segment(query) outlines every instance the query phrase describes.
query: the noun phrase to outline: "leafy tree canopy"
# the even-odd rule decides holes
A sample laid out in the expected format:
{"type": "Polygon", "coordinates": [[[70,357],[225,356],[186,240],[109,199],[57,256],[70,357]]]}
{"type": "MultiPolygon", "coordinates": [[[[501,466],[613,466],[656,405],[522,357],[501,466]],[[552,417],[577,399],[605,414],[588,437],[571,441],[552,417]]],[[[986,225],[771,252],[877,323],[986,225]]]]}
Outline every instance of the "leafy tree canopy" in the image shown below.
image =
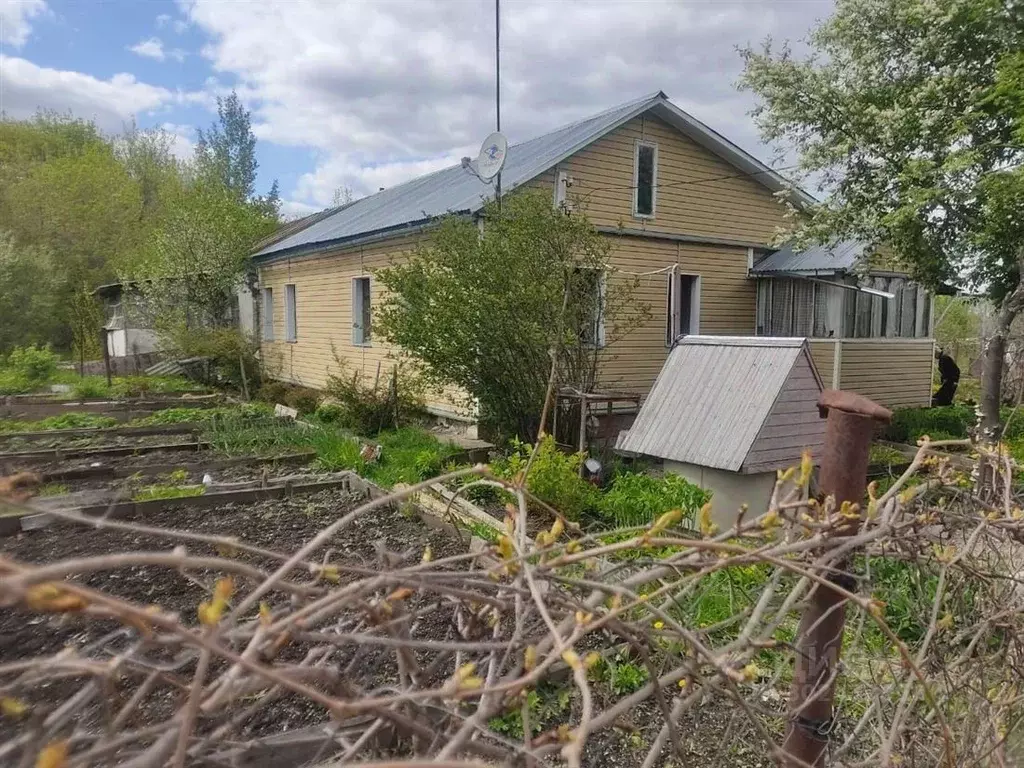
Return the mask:
{"type": "Polygon", "coordinates": [[[839,0],[835,14],[810,33],[811,55],[802,59],[768,41],[761,50],[745,49],[746,70],[740,84],[761,97],[755,115],[765,138],[797,152],[802,172],[817,174],[831,194],[825,203],[811,211],[802,233],[809,238],[858,237],[889,244],[920,280],[933,286],[942,282],[967,283],[999,300],[1017,285],[1017,251],[1021,244],[1021,224],[1007,215],[1021,189],[1020,49],[1024,40],[1024,12],[1016,0],[839,0]]]}
{"type": "Polygon", "coordinates": [[[1021,140],[1024,7],[1018,0],[838,0],[835,13],[809,34],[810,56],[798,59],[787,45],[778,49],[769,40],[761,50],[743,50],[746,68],[740,84],[761,98],[754,113],[765,138],[797,153],[802,173],[819,175],[829,199],[808,211],[799,234],[805,239],[859,238],[889,246],[916,279],[932,287],[948,282],[988,295],[999,309],[998,327],[986,349],[986,370],[982,406],[986,430],[997,431],[1005,336],[1024,303],[1021,270],[1024,253],[1024,144],[1021,140]]]}

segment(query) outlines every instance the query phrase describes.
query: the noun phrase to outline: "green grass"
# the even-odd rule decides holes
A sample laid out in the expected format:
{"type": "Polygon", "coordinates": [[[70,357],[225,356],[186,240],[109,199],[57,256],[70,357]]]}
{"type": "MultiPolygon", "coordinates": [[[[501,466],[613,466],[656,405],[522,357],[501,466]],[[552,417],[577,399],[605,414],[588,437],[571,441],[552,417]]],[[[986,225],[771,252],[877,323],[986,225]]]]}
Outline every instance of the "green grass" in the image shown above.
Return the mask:
{"type": "Polygon", "coordinates": [[[48,483],[39,488],[37,495],[40,497],[49,497],[69,494],[69,489],[67,485],[62,483],[48,483]]]}
{"type": "Polygon", "coordinates": [[[184,486],[155,484],[140,488],[132,495],[132,500],[138,502],[167,499],[201,496],[206,489],[202,486],[184,486]]]}
{"type": "Polygon", "coordinates": [[[0,432],[20,432],[43,431],[66,429],[103,428],[113,426],[118,423],[116,418],[95,414],[70,412],[65,414],[58,415],[35,421],[0,420],[0,432]]]}
{"type": "Polygon", "coordinates": [[[371,442],[381,445],[381,458],[375,462],[366,462],[360,454],[362,444],[357,437],[335,425],[313,422],[307,426],[284,420],[252,420],[235,412],[207,421],[202,432],[214,448],[230,455],[274,455],[305,450],[315,450],[317,466],[328,471],[352,470],[386,489],[400,483],[413,484],[440,474],[446,463],[459,451],[456,447],[443,443],[425,430],[413,427],[381,432],[371,442]]]}
{"type": "Polygon", "coordinates": [[[890,446],[878,444],[872,444],[870,448],[869,459],[870,464],[889,466],[895,464],[906,464],[910,460],[900,451],[890,446]]]}

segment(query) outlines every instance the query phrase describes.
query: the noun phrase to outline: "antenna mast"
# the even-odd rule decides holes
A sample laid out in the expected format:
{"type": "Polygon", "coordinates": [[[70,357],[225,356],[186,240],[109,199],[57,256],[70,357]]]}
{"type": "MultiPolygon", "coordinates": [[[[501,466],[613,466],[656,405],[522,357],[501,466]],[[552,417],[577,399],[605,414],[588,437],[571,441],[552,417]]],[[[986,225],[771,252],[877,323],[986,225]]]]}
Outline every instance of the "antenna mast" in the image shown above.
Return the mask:
{"type": "MultiPolygon", "coordinates": [[[[500,81],[500,0],[495,0],[495,86],[496,108],[496,131],[500,133],[501,129],[500,81]]],[[[500,169],[496,176],[496,199],[499,212],[501,208],[501,174],[500,169]]]]}

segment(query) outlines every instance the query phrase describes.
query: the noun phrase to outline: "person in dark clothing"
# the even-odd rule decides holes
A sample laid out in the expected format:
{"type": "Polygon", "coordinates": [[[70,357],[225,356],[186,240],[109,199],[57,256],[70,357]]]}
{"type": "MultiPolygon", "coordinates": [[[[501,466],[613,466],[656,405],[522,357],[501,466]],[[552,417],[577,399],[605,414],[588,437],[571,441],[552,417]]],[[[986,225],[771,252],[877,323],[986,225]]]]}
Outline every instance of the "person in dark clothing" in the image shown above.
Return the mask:
{"type": "Polygon", "coordinates": [[[957,388],[960,376],[960,370],[953,358],[940,349],[935,352],[940,378],[940,387],[934,394],[932,398],[932,406],[946,406],[951,405],[957,388]]]}

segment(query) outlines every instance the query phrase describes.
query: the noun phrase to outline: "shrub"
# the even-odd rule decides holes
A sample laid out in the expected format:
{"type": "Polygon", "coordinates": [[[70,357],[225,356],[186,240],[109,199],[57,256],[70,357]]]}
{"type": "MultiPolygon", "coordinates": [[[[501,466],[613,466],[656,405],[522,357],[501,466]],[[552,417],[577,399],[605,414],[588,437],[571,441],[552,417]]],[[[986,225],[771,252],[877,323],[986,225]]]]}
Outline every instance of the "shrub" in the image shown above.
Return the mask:
{"type": "Polygon", "coordinates": [[[294,386],[287,389],[284,404],[295,409],[301,414],[310,414],[316,411],[322,397],[320,393],[310,388],[299,386],[294,386]]]}
{"type": "Polygon", "coordinates": [[[885,433],[887,439],[897,442],[914,444],[923,434],[935,438],[938,433],[951,436],[951,439],[962,439],[968,437],[968,430],[976,421],[974,408],[968,405],[959,404],[948,406],[925,408],[898,408],[893,411],[893,418],[885,433]]]}
{"type": "Polygon", "coordinates": [[[268,381],[259,388],[256,394],[256,398],[265,402],[273,404],[284,404],[288,391],[288,387],[285,383],[278,381],[268,381]]]}
{"type": "Polygon", "coordinates": [[[21,347],[15,347],[8,356],[6,362],[6,367],[13,383],[19,383],[30,389],[34,389],[46,383],[56,374],[59,361],[59,357],[47,346],[36,345],[21,347]]]}
{"type": "Polygon", "coordinates": [[[675,474],[668,473],[661,477],[638,473],[622,473],[615,479],[610,489],[602,496],[598,505],[598,511],[603,518],[619,527],[647,525],[669,510],[680,509],[684,514],[684,519],[692,521],[696,513],[710,498],[710,493],[675,474]]]}
{"type": "MultiPolygon", "coordinates": [[[[537,454],[526,478],[526,488],[539,499],[558,510],[569,519],[578,520],[583,513],[596,507],[600,496],[598,489],[580,477],[580,469],[586,457],[585,453],[566,454],[558,448],[552,435],[546,435],[540,442],[537,454]]],[[[492,462],[491,469],[497,476],[513,482],[525,469],[532,452],[532,446],[514,438],[511,453],[492,462]]]]}
{"type": "Polygon", "coordinates": [[[407,366],[397,361],[387,377],[377,377],[371,385],[359,371],[347,372],[344,362],[335,354],[335,360],[339,368],[339,373],[329,375],[325,391],[339,410],[334,412],[336,422],[365,435],[372,435],[385,429],[397,429],[408,423],[410,419],[422,411],[424,386],[422,379],[407,366]]]}
{"type": "Polygon", "coordinates": [[[249,335],[236,328],[180,328],[170,334],[170,340],[175,351],[185,357],[205,357],[211,360],[213,370],[218,381],[240,391],[244,382],[250,392],[257,390],[261,383],[261,371],[258,360],[259,344],[249,335]]]}
{"type": "Polygon", "coordinates": [[[101,397],[110,395],[105,379],[98,377],[89,376],[82,379],[72,385],[72,393],[74,397],[81,399],[101,397]]]}

